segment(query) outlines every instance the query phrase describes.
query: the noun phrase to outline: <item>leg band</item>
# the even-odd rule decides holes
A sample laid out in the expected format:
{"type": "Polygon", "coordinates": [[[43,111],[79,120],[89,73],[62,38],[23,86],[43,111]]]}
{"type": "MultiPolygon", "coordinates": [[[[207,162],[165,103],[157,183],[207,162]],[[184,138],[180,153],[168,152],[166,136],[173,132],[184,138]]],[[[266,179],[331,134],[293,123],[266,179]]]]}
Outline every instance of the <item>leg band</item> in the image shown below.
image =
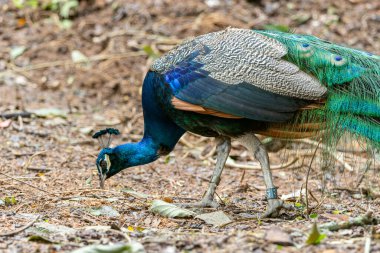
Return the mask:
{"type": "Polygon", "coordinates": [[[273,187],[275,188],[267,188],[266,191],[266,195],[267,199],[276,199],[278,198],[277,191],[277,187],[273,187]]]}

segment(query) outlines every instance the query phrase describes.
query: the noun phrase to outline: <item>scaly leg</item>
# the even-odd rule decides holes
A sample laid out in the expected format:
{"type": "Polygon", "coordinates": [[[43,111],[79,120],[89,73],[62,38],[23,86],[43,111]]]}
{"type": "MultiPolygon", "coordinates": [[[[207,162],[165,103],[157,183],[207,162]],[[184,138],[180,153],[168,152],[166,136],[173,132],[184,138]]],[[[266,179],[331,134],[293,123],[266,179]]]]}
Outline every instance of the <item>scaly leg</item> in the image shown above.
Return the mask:
{"type": "Polygon", "coordinates": [[[277,192],[277,188],[274,186],[271,173],[268,154],[265,148],[261,143],[259,139],[253,134],[247,134],[237,139],[251,152],[252,152],[261,165],[262,170],[265,184],[267,189],[266,192],[266,196],[268,200],[268,207],[266,211],[262,216],[262,218],[267,217],[277,217],[281,208],[291,209],[291,206],[285,204],[282,200],[278,199],[277,192]]]}
{"type": "Polygon", "coordinates": [[[181,206],[194,207],[210,207],[217,208],[219,205],[214,199],[215,190],[219,183],[222,172],[226,161],[230,152],[231,146],[231,142],[230,138],[224,137],[218,137],[217,140],[217,159],[216,166],[214,170],[213,175],[208,187],[207,191],[203,197],[201,201],[193,203],[186,203],[180,204],[181,206]]]}

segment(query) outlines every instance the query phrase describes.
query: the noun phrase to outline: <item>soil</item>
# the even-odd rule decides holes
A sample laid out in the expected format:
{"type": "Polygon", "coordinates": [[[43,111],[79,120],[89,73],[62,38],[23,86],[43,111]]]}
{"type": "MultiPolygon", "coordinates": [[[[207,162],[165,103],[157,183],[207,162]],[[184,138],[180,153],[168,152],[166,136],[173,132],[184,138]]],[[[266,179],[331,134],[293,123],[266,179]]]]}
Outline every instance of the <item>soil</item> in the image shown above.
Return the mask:
{"type": "MultiPolygon", "coordinates": [[[[261,137],[267,144],[272,165],[274,180],[280,196],[304,192],[307,182],[308,205],[305,200],[305,194],[297,198],[288,197],[287,201],[295,205],[295,210],[283,212],[277,219],[257,219],[266,209],[264,181],[260,170],[252,155],[234,142],[231,157],[238,164],[251,164],[249,169],[226,167],[217,191],[222,206],[218,208],[233,220],[222,226],[212,226],[197,218],[167,218],[149,211],[153,199],[159,199],[176,203],[198,201],[206,190],[211,175],[215,157],[213,140],[188,133],[184,136],[171,154],[151,164],[128,169],[107,180],[105,190],[99,188],[95,160],[100,147],[91,136],[97,130],[108,127],[118,128],[122,134],[114,140],[113,145],[139,140],[143,133],[143,124],[141,102],[141,85],[145,74],[155,56],[163,54],[185,39],[229,27],[264,29],[271,25],[281,25],[298,33],[307,33],[337,43],[380,54],[380,0],[336,0],[252,1],[216,0],[197,1],[151,0],[104,0],[82,1],[70,14],[71,28],[63,28],[67,23],[56,11],[28,8],[17,9],[11,1],[0,0],[0,148],[0,252],[68,252],[86,245],[139,241],[147,252],[362,252],[366,246],[372,252],[380,252],[380,226],[374,222],[335,231],[322,231],[327,236],[318,246],[305,243],[314,221],[320,226],[328,222],[344,222],[372,211],[372,216],[379,218],[380,198],[379,155],[363,152],[364,146],[346,138],[331,159],[335,163],[323,164],[323,148],[314,154],[318,140],[308,140],[291,143],[261,137]],[[49,224],[59,232],[38,233],[41,224],[49,224]],[[8,114],[27,111],[37,113],[13,117],[8,114]],[[111,211],[101,215],[93,211],[103,207],[111,211]],[[74,229],[66,232],[59,225],[74,229]]],[[[194,209],[198,213],[212,212],[216,209],[194,209]]]]}

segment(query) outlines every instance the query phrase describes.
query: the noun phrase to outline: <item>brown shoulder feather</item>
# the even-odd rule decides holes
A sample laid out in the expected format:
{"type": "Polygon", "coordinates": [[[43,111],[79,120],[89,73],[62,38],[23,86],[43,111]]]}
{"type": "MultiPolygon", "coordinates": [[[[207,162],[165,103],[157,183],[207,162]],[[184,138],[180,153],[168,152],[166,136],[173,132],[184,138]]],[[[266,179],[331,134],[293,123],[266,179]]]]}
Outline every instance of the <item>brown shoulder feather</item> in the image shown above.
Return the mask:
{"type": "Polygon", "coordinates": [[[221,112],[207,108],[197,105],[192,104],[179,99],[175,97],[173,97],[171,101],[172,104],[176,109],[185,111],[189,111],[197,113],[210,115],[223,118],[238,119],[243,118],[241,117],[232,115],[221,112]]]}

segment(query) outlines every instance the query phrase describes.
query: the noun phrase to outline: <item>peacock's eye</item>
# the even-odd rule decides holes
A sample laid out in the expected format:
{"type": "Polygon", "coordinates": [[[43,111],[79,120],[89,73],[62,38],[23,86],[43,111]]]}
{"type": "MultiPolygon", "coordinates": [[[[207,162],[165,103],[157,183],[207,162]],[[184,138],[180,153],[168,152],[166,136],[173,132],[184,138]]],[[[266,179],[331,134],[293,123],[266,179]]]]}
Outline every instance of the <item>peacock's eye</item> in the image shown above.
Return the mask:
{"type": "Polygon", "coordinates": [[[99,166],[100,164],[100,167],[104,170],[108,169],[107,168],[107,162],[105,160],[101,160],[99,166]]]}

